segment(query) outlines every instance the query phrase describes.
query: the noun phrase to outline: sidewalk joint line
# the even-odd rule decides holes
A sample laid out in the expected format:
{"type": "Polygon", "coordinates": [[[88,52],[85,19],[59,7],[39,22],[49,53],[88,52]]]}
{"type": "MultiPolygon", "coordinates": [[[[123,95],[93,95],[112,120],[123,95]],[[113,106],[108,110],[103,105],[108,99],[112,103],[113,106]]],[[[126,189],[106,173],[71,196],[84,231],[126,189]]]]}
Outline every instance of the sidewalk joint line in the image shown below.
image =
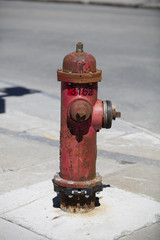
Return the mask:
{"type": "Polygon", "coordinates": [[[156,224],[158,223],[159,225],[160,221],[159,220],[153,223],[151,223],[140,228],[133,231],[134,232],[130,232],[127,234],[128,233],[124,234],[122,232],[122,235],[118,237],[114,238],[114,240],[121,240],[122,239],[123,240],[124,237],[129,236],[130,236],[135,233],[138,232],[138,231],[146,228],[156,224]]]}
{"type": "MultiPolygon", "coordinates": [[[[122,153],[107,151],[99,148],[98,153],[101,156],[107,157],[106,156],[121,163],[122,161],[128,163],[126,162],[133,163],[137,163],[139,162],[144,163],[148,165],[155,165],[160,167],[160,161],[158,160],[144,157],[131,155],[122,153]]],[[[12,137],[17,137],[33,141],[35,141],[46,144],[56,147],[59,147],[59,141],[50,139],[49,138],[32,135],[28,134],[29,133],[17,132],[3,128],[0,128],[0,133],[8,135],[12,137]]]]}
{"type": "Polygon", "coordinates": [[[0,216],[0,218],[6,221],[16,225],[25,229],[40,236],[49,240],[55,240],[50,238],[49,238],[45,235],[43,235],[37,232],[32,230],[32,229],[26,227],[21,224],[15,222],[9,219],[7,219],[3,217],[0,216]]]}
{"type": "MultiPolygon", "coordinates": [[[[36,202],[36,201],[46,197],[47,196],[52,195],[53,194],[53,190],[52,192],[47,194],[46,192],[45,195],[43,195],[33,200],[23,204],[17,207],[4,212],[0,213],[0,218],[4,215],[10,212],[12,212],[16,210],[26,206],[34,202],[36,202]]],[[[5,196],[5,193],[4,194],[5,196]]]]}

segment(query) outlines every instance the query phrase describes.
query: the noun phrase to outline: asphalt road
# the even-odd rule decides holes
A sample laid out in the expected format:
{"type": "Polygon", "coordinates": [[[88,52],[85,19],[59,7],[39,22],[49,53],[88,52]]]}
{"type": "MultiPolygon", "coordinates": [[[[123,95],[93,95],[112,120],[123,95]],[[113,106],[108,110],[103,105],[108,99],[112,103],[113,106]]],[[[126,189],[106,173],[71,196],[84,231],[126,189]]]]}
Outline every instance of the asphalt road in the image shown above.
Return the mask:
{"type": "MultiPolygon", "coordinates": [[[[84,42],[84,50],[94,55],[97,61],[97,67],[103,70],[103,79],[99,86],[99,98],[104,99],[110,99],[122,113],[122,118],[127,121],[141,126],[154,132],[160,134],[160,126],[159,122],[160,114],[160,22],[160,11],[153,10],[118,8],[83,5],[27,2],[0,1],[0,81],[50,93],[56,97],[60,97],[60,85],[56,80],[56,72],[57,68],[61,68],[63,57],[70,52],[75,51],[75,44],[79,41],[84,42]]],[[[23,110],[25,111],[25,105],[23,110]]]]}

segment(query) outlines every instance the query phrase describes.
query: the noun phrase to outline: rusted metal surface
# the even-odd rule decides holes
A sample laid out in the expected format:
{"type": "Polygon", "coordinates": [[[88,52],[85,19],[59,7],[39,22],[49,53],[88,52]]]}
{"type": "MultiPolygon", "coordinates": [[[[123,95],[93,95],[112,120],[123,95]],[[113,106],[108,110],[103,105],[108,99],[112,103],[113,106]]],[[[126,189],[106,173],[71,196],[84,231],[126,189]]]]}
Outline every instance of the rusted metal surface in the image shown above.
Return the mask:
{"type": "Polygon", "coordinates": [[[92,72],[92,73],[96,72],[96,62],[95,58],[91,54],[84,52],[82,47],[83,47],[82,43],[78,43],[76,46],[76,51],[69,54],[65,56],[64,60],[63,61],[63,72],[81,73],[88,73],[92,72]]]}
{"type": "Polygon", "coordinates": [[[103,101],[104,114],[102,126],[103,128],[107,128],[107,129],[111,128],[112,124],[112,120],[116,120],[114,119],[119,118],[121,117],[121,113],[116,111],[115,106],[113,106],[111,101],[109,100],[105,100],[107,101],[103,101]]]}
{"type": "Polygon", "coordinates": [[[102,178],[100,174],[98,173],[97,172],[96,177],[90,180],[82,181],[74,181],[70,179],[68,180],[61,177],[59,173],[57,173],[54,177],[54,183],[60,186],[71,188],[75,188],[79,189],[84,188],[90,188],[95,186],[101,184],[102,180],[102,178]]]}
{"type": "Polygon", "coordinates": [[[60,207],[63,211],[73,213],[83,213],[88,212],[94,209],[95,207],[95,194],[93,194],[87,198],[83,195],[75,195],[71,198],[66,195],[63,193],[61,193],[60,196],[60,207]]]}
{"type": "Polygon", "coordinates": [[[117,112],[114,105],[113,107],[112,105],[112,119],[115,120],[117,119],[115,118],[120,118],[121,116],[121,112],[117,112]]]}
{"type": "Polygon", "coordinates": [[[55,175],[53,180],[56,191],[60,193],[61,197],[61,209],[65,211],[74,212],[87,212],[94,208],[95,202],[95,195],[96,191],[102,190],[102,179],[100,175],[96,173],[96,160],[97,154],[96,133],[103,127],[111,125],[113,119],[120,115],[113,109],[111,104],[107,106],[102,100],[97,99],[97,82],[101,81],[101,70],[96,69],[96,59],[90,54],[83,52],[83,43],[78,43],[76,47],[76,51],[66,55],[63,61],[63,69],[57,71],[58,77],[58,81],[61,81],[61,120],[60,143],[60,172],[55,175]],[[68,195],[68,191],[74,192],[72,195],[68,195]],[[86,193],[82,195],[84,188],[86,193]],[[79,194],[75,194],[78,190],[79,194]]]}
{"type": "Polygon", "coordinates": [[[102,101],[98,99],[97,100],[93,106],[92,117],[92,125],[94,128],[97,133],[100,129],[101,129],[103,121],[104,116],[103,105],[102,101]]]}
{"type": "Polygon", "coordinates": [[[89,83],[100,82],[102,77],[101,76],[102,71],[98,69],[97,68],[95,72],[93,72],[83,73],[83,75],[80,71],[80,73],[70,72],[72,71],[67,72],[64,72],[63,69],[58,69],[57,72],[58,81],[70,83],[89,83]]]}
{"type": "Polygon", "coordinates": [[[63,69],[59,69],[57,72],[58,78],[58,80],[63,82],[78,83],[92,83],[101,81],[101,70],[96,69],[96,61],[93,55],[83,52],[83,44],[79,42],[76,46],[76,51],[66,55],[63,61],[63,69]]]}
{"type": "Polygon", "coordinates": [[[69,113],[70,111],[70,116],[72,120],[76,121],[81,122],[88,120],[91,116],[92,111],[92,107],[89,103],[89,102],[82,100],[78,100],[74,101],[71,107],[69,113]]]}
{"type": "Polygon", "coordinates": [[[87,120],[79,122],[80,121],[74,121],[70,116],[70,107],[72,103],[78,101],[78,99],[85,101],[93,107],[97,100],[97,83],[91,86],[88,84],[76,84],[73,88],[73,94],[71,97],[68,89],[71,87],[66,83],[62,82],[61,113],[61,133],[60,137],[61,141],[60,148],[60,174],[61,178],[68,180],[75,181],[82,181],[80,182],[91,180],[95,178],[96,174],[96,157],[97,153],[96,140],[96,132],[92,123],[92,115],[87,120]],[[92,91],[92,87],[94,87],[93,92],[92,91]]]}

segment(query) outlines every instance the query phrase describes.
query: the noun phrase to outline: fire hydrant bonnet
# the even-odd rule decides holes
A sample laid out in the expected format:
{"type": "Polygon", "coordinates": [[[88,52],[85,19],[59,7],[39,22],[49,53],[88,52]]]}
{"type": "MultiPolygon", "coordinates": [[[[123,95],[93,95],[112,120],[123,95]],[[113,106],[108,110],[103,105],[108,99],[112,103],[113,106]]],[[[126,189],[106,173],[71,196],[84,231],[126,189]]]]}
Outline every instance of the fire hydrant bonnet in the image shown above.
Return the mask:
{"type": "Polygon", "coordinates": [[[83,45],[82,43],[78,43],[76,47],[76,51],[66,55],[63,60],[63,68],[58,70],[57,72],[59,81],[67,82],[82,83],[97,82],[101,81],[101,70],[97,69],[96,68],[96,62],[95,58],[91,54],[84,52],[83,51],[83,45]]]}
{"type": "Polygon", "coordinates": [[[83,46],[80,42],[78,45],[77,43],[77,49],[80,46],[82,46],[81,50],[81,51],[76,50],[76,52],[73,52],[65,56],[64,60],[63,61],[63,70],[64,72],[79,73],[91,73],[96,72],[96,61],[93,55],[83,52],[83,46]]]}

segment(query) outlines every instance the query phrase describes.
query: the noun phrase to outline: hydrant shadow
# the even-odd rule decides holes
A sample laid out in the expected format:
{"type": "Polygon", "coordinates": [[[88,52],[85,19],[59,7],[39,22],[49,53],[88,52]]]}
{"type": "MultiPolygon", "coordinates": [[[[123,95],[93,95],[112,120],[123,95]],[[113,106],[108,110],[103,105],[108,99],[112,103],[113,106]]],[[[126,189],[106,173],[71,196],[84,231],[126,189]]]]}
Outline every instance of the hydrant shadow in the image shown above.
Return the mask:
{"type": "Polygon", "coordinates": [[[54,209],[55,208],[60,208],[60,194],[56,194],[58,195],[52,199],[54,209]]]}
{"type": "Polygon", "coordinates": [[[101,205],[99,201],[99,198],[97,197],[95,197],[95,207],[99,207],[101,205]]]}

